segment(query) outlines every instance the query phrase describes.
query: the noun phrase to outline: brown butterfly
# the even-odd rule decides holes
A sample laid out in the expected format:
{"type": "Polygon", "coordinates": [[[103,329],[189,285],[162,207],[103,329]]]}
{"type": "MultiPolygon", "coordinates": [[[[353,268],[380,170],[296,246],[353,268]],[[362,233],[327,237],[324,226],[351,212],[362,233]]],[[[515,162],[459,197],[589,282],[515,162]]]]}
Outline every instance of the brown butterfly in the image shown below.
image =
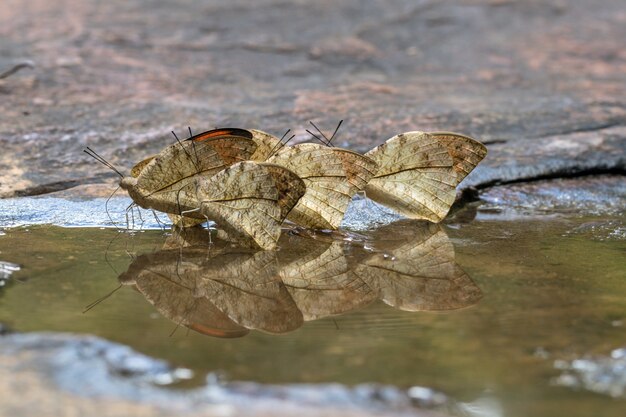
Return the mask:
{"type": "Polygon", "coordinates": [[[306,188],[304,183],[294,172],[275,164],[244,161],[234,165],[209,178],[201,177],[197,179],[194,191],[190,188],[183,190],[180,200],[195,205],[199,205],[197,209],[191,209],[187,215],[204,217],[216,221],[220,230],[217,236],[248,246],[257,246],[264,249],[275,249],[280,236],[282,223],[299,200],[305,194],[306,188]]]}
{"type": "Polygon", "coordinates": [[[232,165],[250,159],[257,148],[250,131],[239,129],[219,129],[203,133],[169,146],[153,158],[142,161],[131,170],[131,174],[137,177],[124,177],[120,184],[140,207],[154,209],[171,214],[194,218],[200,223],[208,219],[216,221],[228,239],[247,245],[256,245],[265,249],[275,249],[282,222],[304,192],[306,187],[297,176],[285,168],[270,164],[255,163],[249,161],[235,169],[232,165]]]}
{"type": "MultiPolygon", "coordinates": [[[[289,131],[280,139],[268,133],[256,129],[224,128],[207,131],[178,143],[181,147],[192,148],[186,152],[190,158],[195,158],[197,147],[201,147],[210,142],[232,138],[236,140],[247,139],[254,142],[255,149],[252,153],[247,147],[242,149],[240,154],[238,160],[249,160],[263,162],[273,151],[279,147],[282,141],[289,131]]],[[[171,213],[167,213],[174,224],[183,227],[192,227],[205,221],[202,219],[196,219],[171,213]]],[[[131,170],[131,176],[137,178],[141,172],[156,156],[152,156],[143,160],[134,166],[131,170]]],[[[210,176],[211,172],[203,171],[201,175],[210,176]]],[[[197,163],[189,167],[198,170],[197,163]]]]}
{"type": "Polygon", "coordinates": [[[353,196],[365,187],[377,170],[377,164],[366,156],[347,150],[310,143],[305,143],[290,147],[284,147],[271,157],[267,161],[286,167],[296,173],[306,183],[306,192],[288,216],[289,220],[306,227],[325,229],[337,229],[353,196]]]}
{"type": "Polygon", "coordinates": [[[368,197],[410,218],[423,219],[439,223],[447,214],[456,197],[456,187],[486,154],[485,146],[463,135],[441,132],[432,134],[421,132],[408,132],[395,136],[365,154],[378,163],[379,168],[376,174],[364,188],[368,197]]]}
{"type": "Polygon", "coordinates": [[[256,145],[247,131],[239,129],[218,129],[199,134],[187,140],[170,145],[153,157],[141,161],[131,169],[131,177],[125,177],[120,182],[120,186],[127,191],[135,203],[144,208],[149,208],[168,213],[179,214],[179,208],[177,202],[177,196],[180,190],[191,185],[197,176],[212,176],[237,162],[248,160],[256,150],[256,145]]]}

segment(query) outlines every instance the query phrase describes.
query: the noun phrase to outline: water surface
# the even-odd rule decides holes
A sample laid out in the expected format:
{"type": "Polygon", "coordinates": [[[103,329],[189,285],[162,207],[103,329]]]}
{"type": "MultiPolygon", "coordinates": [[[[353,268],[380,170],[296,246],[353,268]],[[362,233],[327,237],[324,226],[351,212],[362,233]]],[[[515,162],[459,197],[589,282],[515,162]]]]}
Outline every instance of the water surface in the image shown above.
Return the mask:
{"type": "Polygon", "coordinates": [[[555,360],[568,360],[587,355],[604,355],[626,344],[626,282],[624,278],[624,251],[626,244],[616,233],[624,220],[620,214],[586,217],[569,213],[509,213],[487,205],[477,211],[466,207],[442,227],[403,220],[368,231],[337,233],[314,233],[298,230],[283,234],[280,252],[253,252],[221,244],[207,245],[204,235],[177,236],[157,229],[123,234],[114,229],[32,226],[6,229],[0,239],[0,260],[20,265],[0,292],[0,321],[19,331],[51,330],[94,334],[129,345],[142,352],[194,370],[196,377],[187,384],[201,384],[206,373],[217,372],[229,379],[277,383],[341,382],[347,384],[375,382],[402,386],[429,386],[465,403],[488,397],[495,415],[512,416],[590,415],[621,416],[625,400],[554,384],[561,371],[552,366],[555,360]],[[85,313],[85,307],[114,290],[112,295],[85,313]]]}

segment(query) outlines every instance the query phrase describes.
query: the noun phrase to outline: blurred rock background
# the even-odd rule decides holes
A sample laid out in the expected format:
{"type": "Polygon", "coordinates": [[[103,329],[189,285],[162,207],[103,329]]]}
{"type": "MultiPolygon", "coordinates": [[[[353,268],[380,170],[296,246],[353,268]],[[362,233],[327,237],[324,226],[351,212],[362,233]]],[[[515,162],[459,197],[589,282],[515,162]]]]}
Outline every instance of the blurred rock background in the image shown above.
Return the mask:
{"type": "Polygon", "coordinates": [[[330,1],[257,1],[57,0],[3,0],[0,10],[0,74],[21,63],[32,63],[33,68],[25,68],[0,80],[0,196],[44,194],[86,183],[113,182],[116,177],[80,151],[89,145],[124,170],[173,141],[170,129],[185,137],[188,125],[197,133],[220,125],[258,128],[280,136],[288,128],[295,129],[298,141],[309,140],[304,130],[310,120],[331,132],[339,119],[346,119],[336,144],[363,152],[398,133],[411,130],[451,130],[471,135],[487,143],[491,154],[463,186],[480,186],[528,179],[570,176],[589,173],[624,172],[626,148],[626,9],[622,0],[588,1],[584,0],[330,1]]]}

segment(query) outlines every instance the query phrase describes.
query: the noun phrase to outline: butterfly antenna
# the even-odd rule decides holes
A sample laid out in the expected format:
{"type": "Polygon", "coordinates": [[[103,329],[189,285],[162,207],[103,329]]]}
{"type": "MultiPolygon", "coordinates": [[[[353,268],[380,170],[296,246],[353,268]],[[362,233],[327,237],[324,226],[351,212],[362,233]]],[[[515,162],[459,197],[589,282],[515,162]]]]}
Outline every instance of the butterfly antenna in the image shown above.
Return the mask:
{"type": "Polygon", "coordinates": [[[327,147],[328,146],[330,146],[330,142],[328,138],[327,139],[326,135],[311,121],[308,122],[318,131],[321,136],[325,139],[327,147]]]}
{"type": "MultiPolygon", "coordinates": [[[[177,142],[180,146],[183,151],[187,156],[193,162],[197,169],[196,161],[193,159],[191,155],[184,146],[183,144],[174,131],[171,131],[177,142]]],[[[194,153],[195,151],[195,146],[192,140],[192,145],[194,148],[194,153]]]]}
{"type": "Polygon", "coordinates": [[[284,139],[291,130],[292,129],[287,129],[287,130],[280,139],[278,143],[277,142],[271,150],[267,158],[268,158],[274,155],[278,148],[279,149],[284,139]]]}
{"type": "Polygon", "coordinates": [[[109,162],[99,155],[94,151],[91,148],[88,147],[82,151],[103,165],[107,167],[113,171],[122,178],[124,178],[124,175],[118,170],[109,162]]]}
{"type": "MultiPolygon", "coordinates": [[[[199,160],[197,153],[195,142],[196,141],[191,141],[192,147],[194,151],[195,158],[194,165],[195,166],[197,171],[200,171],[198,164],[199,160]]],[[[190,126],[188,126],[189,135],[189,139],[191,139],[193,136],[190,126]]]]}
{"type": "Polygon", "coordinates": [[[82,151],[84,152],[93,158],[100,163],[109,168],[115,172],[121,177],[123,178],[123,174],[118,170],[109,162],[90,148],[88,146],[87,148],[82,151]]]}
{"type": "Polygon", "coordinates": [[[329,146],[329,143],[322,140],[319,136],[307,129],[306,132],[308,133],[316,139],[321,143],[326,146],[329,146]]]}
{"type": "Polygon", "coordinates": [[[107,299],[111,296],[121,288],[122,288],[123,284],[120,284],[119,286],[104,296],[98,299],[86,306],[84,310],[81,312],[84,314],[99,304],[107,299]]]}
{"type": "Polygon", "coordinates": [[[331,137],[328,141],[328,143],[330,146],[333,140],[334,140],[335,136],[337,133],[339,129],[343,122],[343,120],[340,120],[337,125],[334,132],[333,133],[331,137]]]}
{"type": "Polygon", "coordinates": [[[288,138],[284,143],[282,143],[276,152],[280,151],[283,148],[297,135],[294,134],[288,138]]]}

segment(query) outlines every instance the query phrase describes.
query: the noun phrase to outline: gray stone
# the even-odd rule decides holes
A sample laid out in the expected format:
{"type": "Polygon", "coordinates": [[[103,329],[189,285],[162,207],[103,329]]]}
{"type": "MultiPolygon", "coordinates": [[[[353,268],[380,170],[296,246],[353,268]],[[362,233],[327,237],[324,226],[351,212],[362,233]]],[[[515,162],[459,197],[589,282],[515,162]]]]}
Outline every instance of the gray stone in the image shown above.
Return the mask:
{"type": "Polygon", "coordinates": [[[197,416],[246,415],[251,416],[346,416],[353,417],[392,416],[443,417],[440,413],[416,407],[407,392],[395,387],[364,384],[351,388],[338,384],[319,384],[267,385],[248,382],[224,382],[209,378],[206,385],[191,390],[171,390],[158,385],[175,382],[182,376],[189,377],[189,371],[172,367],[164,362],[138,353],[126,346],[110,342],[96,337],[54,333],[14,333],[1,336],[0,343],[0,414],[17,416],[30,415],[39,411],[57,415],[65,415],[69,412],[94,415],[147,415],[156,416],[178,414],[197,416]],[[37,393],[37,402],[24,401],[19,392],[27,382],[30,393],[37,393]]]}

